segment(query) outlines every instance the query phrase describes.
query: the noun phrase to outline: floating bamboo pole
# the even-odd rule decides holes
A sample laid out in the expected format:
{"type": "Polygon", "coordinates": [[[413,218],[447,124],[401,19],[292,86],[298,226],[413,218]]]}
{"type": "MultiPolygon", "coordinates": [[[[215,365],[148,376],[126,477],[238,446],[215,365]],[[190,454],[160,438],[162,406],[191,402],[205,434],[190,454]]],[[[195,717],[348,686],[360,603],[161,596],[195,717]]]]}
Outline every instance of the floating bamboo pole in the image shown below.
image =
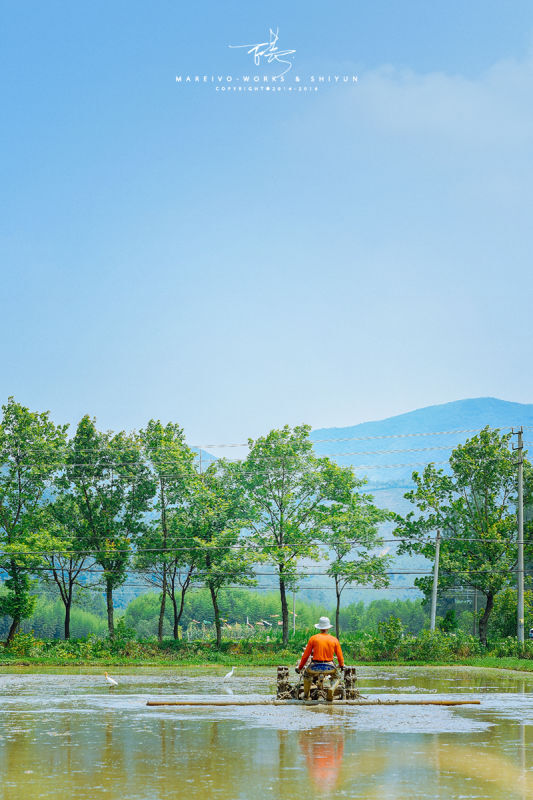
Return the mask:
{"type": "Polygon", "coordinates": [[[279,700],[272,699],[258,700],[238,700],[214,699],[212,700],[189,700],[167,701],[148,701],[146,705],[152,707],[171,706],[175,707],[196,706],[276,706],[299,705],[308,706],[312,705],[337,706],[382,706],[415,705],[454,706],[480,704],[480,700],[394,700],[390,699],[335,701],[327,701],[279,700]]]}

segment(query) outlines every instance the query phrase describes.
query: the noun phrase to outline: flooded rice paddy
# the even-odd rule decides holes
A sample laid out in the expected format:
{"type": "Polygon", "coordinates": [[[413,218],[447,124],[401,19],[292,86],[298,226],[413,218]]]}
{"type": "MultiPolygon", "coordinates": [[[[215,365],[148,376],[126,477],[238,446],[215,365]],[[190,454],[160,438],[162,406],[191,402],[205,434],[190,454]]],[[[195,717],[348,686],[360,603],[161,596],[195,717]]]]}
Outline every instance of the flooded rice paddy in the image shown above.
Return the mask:
{"type": "Polygon", "coordinates": [[[120,686],[110,690],[100,670],[0,670],[0,799],[70,798],[74,800],[164,800],[171,798],[232,800],[326,798],[482,800],[533,800],[533,676],[458,668],[358,668],[360,691],[367,696],[418,698],[440,696],[452,699],[481,699],[481,706],[447,707],[417,706],[381,707],[193,707],[147,708],[147,699],[176,699],[176,695],[262,698],[275,692],[275,669],[236,669],[231,682],[223,683],[224,668],[145,669],[123,668],[112,671],[120,686]]]}

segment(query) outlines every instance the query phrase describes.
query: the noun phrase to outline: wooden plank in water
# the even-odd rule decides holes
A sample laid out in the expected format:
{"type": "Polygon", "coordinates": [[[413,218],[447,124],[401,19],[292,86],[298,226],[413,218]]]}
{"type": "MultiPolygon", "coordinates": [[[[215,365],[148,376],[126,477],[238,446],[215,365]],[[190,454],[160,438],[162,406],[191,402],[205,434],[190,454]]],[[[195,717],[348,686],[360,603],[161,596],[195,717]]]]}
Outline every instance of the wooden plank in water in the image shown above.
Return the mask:
{"type": "Polygon", "coordinates": [[[273,706],[301,705],[306,706],[316,705],[333,706],[387,706],[410,705],[454,706],[465,705],[480,705],[480,700],[394,700],[390,699],[335,701],[330,702],[326,701],[278,700],[267,699],[263,700],[214,700],[189,700],[167,701],[147,701],[146,705],[151,707],[170,706],[176,707],[193,706],[262,706],[266,705],[273,706]]]}

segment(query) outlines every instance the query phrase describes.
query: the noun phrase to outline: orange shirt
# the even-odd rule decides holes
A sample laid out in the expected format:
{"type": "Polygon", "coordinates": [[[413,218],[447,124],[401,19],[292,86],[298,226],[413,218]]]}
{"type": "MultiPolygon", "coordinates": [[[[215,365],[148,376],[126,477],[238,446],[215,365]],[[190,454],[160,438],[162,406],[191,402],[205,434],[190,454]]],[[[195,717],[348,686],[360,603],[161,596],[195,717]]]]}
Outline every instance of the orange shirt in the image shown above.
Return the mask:
{"type": "Polygon", "coordinates": [[[337,638],[328,633],[319,633],[310,637],[308,643],[300,661],[299,668],[301,669],[311,654],[313,659],[317,661],[332,661],[336,653],[340,668],[344,666],[344,660],[340,644],[337,638]]]}

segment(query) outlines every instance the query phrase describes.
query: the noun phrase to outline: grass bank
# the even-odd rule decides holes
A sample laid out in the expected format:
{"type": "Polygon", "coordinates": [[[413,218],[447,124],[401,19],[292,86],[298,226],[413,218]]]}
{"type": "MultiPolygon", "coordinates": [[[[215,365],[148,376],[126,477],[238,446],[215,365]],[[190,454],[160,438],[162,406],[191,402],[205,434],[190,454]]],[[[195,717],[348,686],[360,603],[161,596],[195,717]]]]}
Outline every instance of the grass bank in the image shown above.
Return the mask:
{"type": "MultiPolygon", "coordinates": [[[[137,639],[134,631],[119,623],[114,639],[92,635],[79,640],[38,639],[31,633],[18,633],[8,647],[0,648],[0,666],[48,666],[53,667],[106,666],[186,666],[229,665],[274,667],[279,664],[295,665],[299,659],[311,631],[298,631],[290,640],[287,646],[282,645],[281,639],[249,638],[236,641],[223,641],[218,649],[214,641],[191,641],[168,639],[161,641],[137,639]]],[[[533,641],[519,644],[516,638],[508,637],[494,641],[486,649],[476,637],[460,632],[422,631],[416,636],[405,631],[399,619],[392,617],[386,622],[380,624],[378,633],[348,633],[341,637],[346,663],[376,665],[464,665],[487,668],[510,669],[525,672],[533,671],[533,641]]]]}
{"type": "MultiPolygon", "coordinates": [[[[0,649],[0,667],[99,667],[115,666],[150,667],[222,666],[273,667],[282,664],[292,666],[296,664],[303,650],[299,643],[285,648],[276,643],[224,642],[219,650],[211,643],[188,643],[171,641],[143,643],[136,641],[117,643],[98,640],[98,642],[44,642],[22,648],[17,653],[12,649],[0,649]]],[[[362,657],[359,649],[348,646],[344,647],[346,663],[365,666],[463,666],[533,672],[533,658],[495,655],[428,654],[424,657],[414,652],[411,657],[391,656],[385,652],[379,657],[362,657]]]]}
{"type": "MultiPolygon", "coordinates": [[[[0,668],[37,667],[79,668],[84,667],[163,667],[183,668],[190,666],[207,668],[220,666],[263,667],[273,668],[281,664],[292,666],[296,660],[282,657],[258,660],[243,657],[233,658],[221,654],[218,658],[205,661],[198,659],[159,659],[155,660],[114,657],[104,659],[68,660],[36,658],[14,659],[0,659],[0,668]]],[[[361,667],[449,667],[464,666],[482,669],[494,669],[529,673],[533,673],[533,663],[523,659],[487,657],[461,660],[432,662],[414,661],[401,661],[349,662],[361,667]]]]}

